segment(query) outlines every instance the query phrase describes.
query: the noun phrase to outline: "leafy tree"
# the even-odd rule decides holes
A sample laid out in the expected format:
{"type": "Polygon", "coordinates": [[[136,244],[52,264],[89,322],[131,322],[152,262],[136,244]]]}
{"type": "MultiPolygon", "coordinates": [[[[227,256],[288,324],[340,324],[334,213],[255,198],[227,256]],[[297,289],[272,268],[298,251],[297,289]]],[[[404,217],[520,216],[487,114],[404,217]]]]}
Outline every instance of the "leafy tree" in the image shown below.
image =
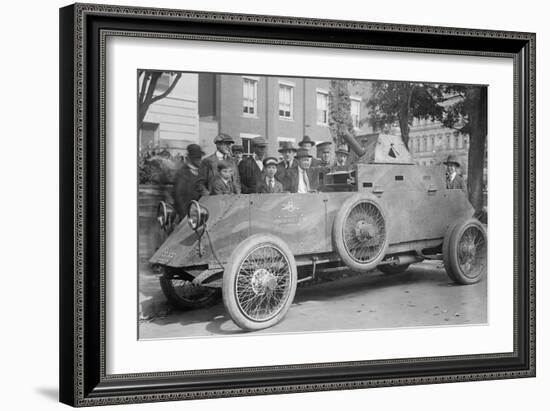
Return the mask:
{"type": "Polygon", "coordinates": [[[349,82],[345,80],[331,80],[329,92],[329,120],[328,118],[330,132],[333,140],[337,146],[344,144],[345,142],[343,135],[349,135],[354,136],[355,132],[353,122],[351,116],[351,101],[348,86],[349,82]]]}
{"type": "Polygon", "coordinates": [[[437,119],[445,126],[456,130],[464,135],[469,135],[468,168],[468,188],[469,200],[477,211],[481,211],[483,207],[483,172],[485,165],[487,130],[487,87],[470,85],[442,85],[438,86],[441,95],[455,95],[455,103],[446,106],[444,111],[438,114],[437,119]]]}
{"type": "Polygon", "coordinates": [[[177,73],[175,77],[171,81],[167,89],[163,93],[156,95],[154,94],[157,87],[158,81],[165,72],[145,70],[141,70],[138,75],[138,80],[140,83],[138,103],[138,128],[141,128],[144,119],[150,106],[154,103],[168,96],[177,84],[181,77],[181,73],[177,73]]]}
{"type": "Polygon", "coordinates": [[[383,130],[397,123],[399,124],[402,139],[407,148],[409,147],[409,136],[410,126],[414,118],[431,118],[433,121],[444,109],[438,104],[438,100],[441,96],[441,92],[438,88],[420,83],[400,82],[373,82],[371,88],[371,96],[366,103],[368,110],[368,121],[374,130],[383,130]]]}

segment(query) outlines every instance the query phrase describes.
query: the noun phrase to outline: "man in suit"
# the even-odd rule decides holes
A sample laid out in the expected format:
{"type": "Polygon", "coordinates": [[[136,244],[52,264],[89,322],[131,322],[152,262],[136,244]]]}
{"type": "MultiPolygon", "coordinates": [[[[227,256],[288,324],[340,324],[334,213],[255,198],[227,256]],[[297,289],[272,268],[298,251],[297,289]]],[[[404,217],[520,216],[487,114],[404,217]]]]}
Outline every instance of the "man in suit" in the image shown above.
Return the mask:
{"type": "MultiPolygon", "coordinates": [[[[303,137],[303,139],[298,144],[301,148],[306,150],[311,153],[311,149],[315,146],[316,143],[307,135],[303,137]]],[[[318,167],[320,160],[319,160],[313,156],[311,158],[311,167],[318,167]]]]}
{"type": "Polygon", "coordinates": [[[264,166],[263,163],[263,159],[265,154],[267,143],[262,137],[257,137],[252,140],[252,148],[253,152],[252,156],[242,160],[238,168],[242,192],[243,194],[257,193],[257,188],[262,179],[264,166]]]}
{"type": "Polygon", "coordinates": [[[323,185],[326,179],[325,178],[326,174],[331,171],[331,163],[330,165],[331,157],[331,147],[332,143],[329,141],[317,144],[317,148],[318,154],[320,156],[320,160],[316,168],[319,178],[319,185],[323,185]]]}
{"type": "Polygon", "coordinates": [[[232,155],[233,153],[233,158],[237,166],[237,168],[243,158],[244,152],[244,147],[241,145],[234,145],[231,147],[232,155]]]}
{"type": "Polygon", "coordinates": [[[231,156],[231,146],[234,142],[230,136],[222,133],[217,135],[214,140],[216,147],[216,152],[209,156],[204,158],[199,169],[199,175],[196,184],[197,190],[202,196],[210,194],[212,190],[214,181],[218,173],[218,162],[223,160],[228,161],[233,165],[234,170],[232,178],[237,190],[237,194],[241,194],[239,174],[236,165],[231,156]]]}
{"type": "Polygon", "coordinates": [[[276,157],[268,157],[263,161],[264,165],[264,176],[261,181],[258,187],[258,193],[283,193],[283,185],[276,179],[277,167],[278,163],[276,157]]]}
{"type": "Polygon", "coordinates": [[[176,210],[180,219],[183,219],[187,214],[189,205],[192,200],[198,200],[200,193],[196,187],[196,183],[198,176],[202,156],[205,154],[198,144],[191,144],[187,146],[187,156],[183,164],[176,173],[173,190],[173,196],[176,210]]]}
{"type": "Polygon", "coordinates": [[[292,142],[283,142],[278,150],[281,154],[283,158],[281,162],[277,166],[277,172],[275,177],[286,187],[286,176],[287,172],[290,168],[297,167],[297,161],[295,157],[297,150],[293,145],[292,142]]]}
{"type": "Polygon", "coordinates": [[[444,163],[446,166],[446,189],[462,189],[467,195],[467,187],[465,182],[462,176],[458,172],[461,166],[457,159],[455,155],[452,154],[447,157],[447,159],[444,163]]]}
{"type": "Polygon", "coordinates": [[[332,171],[349,171],[349,167],[350,168],[348,163],[349,153],[346,146],[341,146],[335,151],[336,157],[336,161],[332,167],[332,171]]]}
{"type": "Polygon", "coordinates": [[[234,162],[227,160],[222,160],[217,163],[218,173],[214,180],[213,186],[211,192],[212,195],[229,194],[237,194],[237,188],[233,178],[234,168],[234,162]]]}
{"type": "Polygon", "coordinates": [[[289,191],[293,193],[301,193],[316,192],[318,185],[318,178],[315,170],[311,168],[311,163],[312,157],[306,149],[298,149],[296,157],[298,161],[298,166],[289,170],[287,174],[287,180],[286,178],[287,187],[284,187],[285,191],[289,191]]]}

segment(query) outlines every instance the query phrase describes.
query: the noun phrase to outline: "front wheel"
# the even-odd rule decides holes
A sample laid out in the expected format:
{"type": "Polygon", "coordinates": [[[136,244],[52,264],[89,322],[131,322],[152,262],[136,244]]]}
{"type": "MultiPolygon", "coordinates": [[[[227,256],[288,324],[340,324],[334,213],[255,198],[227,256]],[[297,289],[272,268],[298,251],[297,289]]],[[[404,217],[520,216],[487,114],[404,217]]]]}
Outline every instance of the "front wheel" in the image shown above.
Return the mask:
{"type": "Polygon", "coordinates": [[[283,241],[276,236],[258,234],[250,237],[239,244],[232,253],[224,272],[222,290],[223,301],[227,311],[235,323],[241,328],[247,330],[257,330],[270,327],[278,323],[284,316],[288,310],[294,298],[297,284],[297,269],[294,257],[291,251],[283,241]]]}
{"type": "Polygon", "coordinates": [[[487,236],[485,227],[476,218],[470,218],[465,220],[461,220],[449,227],[445,236],[443,246],[443,259],[445,268],[450,278],[455,282],[459,284],[471,284],[479,282],[487,270],[487,236]]]}

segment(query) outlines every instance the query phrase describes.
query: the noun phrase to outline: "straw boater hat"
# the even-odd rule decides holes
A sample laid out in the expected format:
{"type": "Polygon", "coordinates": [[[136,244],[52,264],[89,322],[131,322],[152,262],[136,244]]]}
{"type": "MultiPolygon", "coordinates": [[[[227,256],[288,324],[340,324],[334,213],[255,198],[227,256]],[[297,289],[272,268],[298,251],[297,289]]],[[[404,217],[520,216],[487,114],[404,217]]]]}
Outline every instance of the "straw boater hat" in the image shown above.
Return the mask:
{"type": "Polygon", "coordinates": [[[297,150],[296,158],[300,158],[307,157],[312,158],[312,156],[307,149],[302,149],[302,148],[297,150]]]}
{"type": "Polygon", "coordinates": [[[447,165],[452,164],[456,166],[457,167],[461,167],[461,165],[458,160],[456,156],[452,154],[451,153],[443,163],[443,164],[447,165]]]}
{"type": "Polygon", "coordinates": [[[281,146],[278,151],[279,153],[283,153],[285,151],[292,151],[296,152],[297,150],[297,148],[293,146],[293,143],[289,141],[286,141],[281,143],[281,146]]]}
{"type": "Polygon", "coordinates": [[[274,157],[268,157],[262,161],[265,167],[270,166],[268,165],[273,165],[277,166],[278,164],[278,160],[274,157]]]}
{"type": "Polygon", "coordinates": [[[297,144],[301,147],[305,144],[309,143],[313,145],[311,146],[315,146],[316,145],[315,141],[311,140],[311,138],[307,135],[303,137],[302,141],[301,141],[297,144]]]}

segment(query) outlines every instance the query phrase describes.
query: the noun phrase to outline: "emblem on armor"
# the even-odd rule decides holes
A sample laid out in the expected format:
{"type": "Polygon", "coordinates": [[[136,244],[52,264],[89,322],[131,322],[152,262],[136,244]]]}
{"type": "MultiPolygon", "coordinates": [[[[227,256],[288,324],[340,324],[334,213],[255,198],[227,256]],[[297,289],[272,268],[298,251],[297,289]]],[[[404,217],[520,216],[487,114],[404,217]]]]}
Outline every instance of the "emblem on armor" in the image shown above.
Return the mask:
{"type": "Polygon", "coordinates": [[[282,206],[282,210],[287,211],[290,213],[294,213],[295,211],[299,210],[299,208],[295,206],[295,204],[290,200],[282,206]]]}

